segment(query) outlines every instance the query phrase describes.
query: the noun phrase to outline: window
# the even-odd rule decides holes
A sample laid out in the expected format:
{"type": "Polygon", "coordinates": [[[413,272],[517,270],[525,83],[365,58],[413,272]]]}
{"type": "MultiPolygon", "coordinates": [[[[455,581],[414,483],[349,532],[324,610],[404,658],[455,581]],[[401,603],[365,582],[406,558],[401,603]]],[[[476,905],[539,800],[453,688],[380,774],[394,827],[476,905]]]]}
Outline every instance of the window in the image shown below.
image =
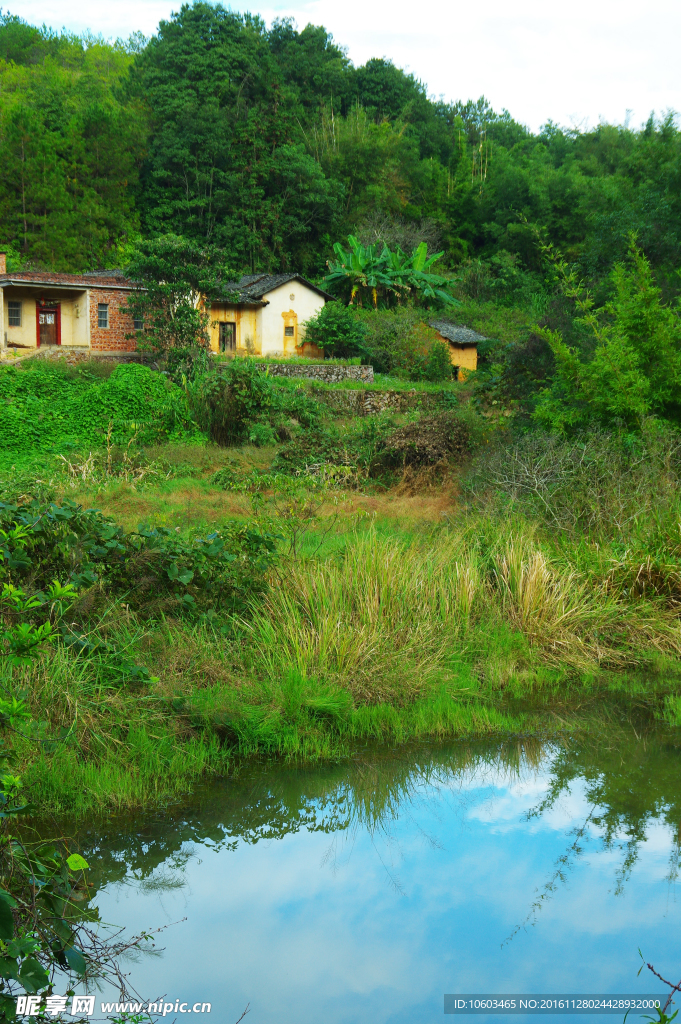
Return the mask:
{"type": "Polygon", "coordinates": [[[109,306],[105,303],[98,303],[98,328],[109,328],[109,306]]]}
{"type": "Polygon", "coordinates": [[[144,331],[144,319],[135,317],[133,320],[134,331],[144,331]]]}
{"type": "Polygon", "coordinates": [[[8,301],[8,325],[11,327],[20,327],[22,319],[22,303],[19,301],[8,301]]]}
{"type": "Polygon", "coordinates": [[[294,326],[285,326],[285,337],[293,337],[295,332],[294,326]]]}

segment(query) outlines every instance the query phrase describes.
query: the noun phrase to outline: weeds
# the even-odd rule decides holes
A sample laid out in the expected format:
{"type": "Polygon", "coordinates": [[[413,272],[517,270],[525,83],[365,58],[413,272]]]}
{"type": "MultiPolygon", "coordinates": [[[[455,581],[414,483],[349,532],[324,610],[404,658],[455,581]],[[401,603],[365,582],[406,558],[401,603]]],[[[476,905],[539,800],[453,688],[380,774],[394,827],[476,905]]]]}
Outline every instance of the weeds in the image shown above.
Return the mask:
{"type": "Polygon", "coordinates": [[[651,423],[640,436],[595,432],[573,439],[540,433],[528,434],[481,453],[473,472],[466,481],[467,492],[479,504],[499,503],[500,499],[551,529],[576,534],[608,538],[634,535],[641,526],[648,545],[659,531],[647,529],[665,508],[674,519],[678,513],[681,472],[681,438],[674,430],[651,423]]]}

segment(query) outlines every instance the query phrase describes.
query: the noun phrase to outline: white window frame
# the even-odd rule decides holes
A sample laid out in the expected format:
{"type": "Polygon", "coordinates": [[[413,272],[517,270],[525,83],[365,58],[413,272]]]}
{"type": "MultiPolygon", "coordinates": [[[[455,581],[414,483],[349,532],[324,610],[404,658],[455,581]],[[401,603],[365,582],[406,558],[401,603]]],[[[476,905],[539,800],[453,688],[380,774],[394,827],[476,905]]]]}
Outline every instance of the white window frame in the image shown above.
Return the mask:
{"type": "Polygon", "coordinates": [[[110,325],[109,310],[109,303],[98,303],[98,323],[97,325],[99,329],[109,329],[110,325]],[[102,313],[106,321],[104,324],[102,321],[102,313]]]}

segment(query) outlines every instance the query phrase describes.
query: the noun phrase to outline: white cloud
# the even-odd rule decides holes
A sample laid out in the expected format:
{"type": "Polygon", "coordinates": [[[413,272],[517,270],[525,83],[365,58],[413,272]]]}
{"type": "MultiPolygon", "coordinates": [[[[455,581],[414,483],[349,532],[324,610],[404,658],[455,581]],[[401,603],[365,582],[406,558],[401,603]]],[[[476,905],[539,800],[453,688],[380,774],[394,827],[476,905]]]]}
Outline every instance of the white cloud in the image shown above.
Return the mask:
{"type": "MultiPolygon", "coordinates": [[[[269,22],[275,17],[292,16],[301,28],[308,22],[325,25],[358,65],[373,56],[387,56],[426,82],[430,93],[449,100],[475,98],[484,93],[496,108],[507,107],[515,118],[535,129],[549,118],[562,123],[605,120],[622,122],[630,108],[634,125],[640,123],[654,109],[681,108],[681,83],[677,70],[677,42],[681,29],[681,5],[671,0],[576,0],[570,5],[549,4],[542,0],[519,0],[511,6],[504,0],[489,0],[483,5],[463,1],[433,0],[425,9],[405,0],[383,0],[369,5],[362,0],[312,0],[291,5],[276,2],[262,5],[234,2],[233,8],[259,13],[269,22]]],[[[106,35],[127,37],[134,30],[152,33],[160,19],[181,5],[167,0],[117,0],[93,5],[82,0],[20,0],[11,4],[9,9],[30,21],[81,31],[88,28],[106,35]]]]}

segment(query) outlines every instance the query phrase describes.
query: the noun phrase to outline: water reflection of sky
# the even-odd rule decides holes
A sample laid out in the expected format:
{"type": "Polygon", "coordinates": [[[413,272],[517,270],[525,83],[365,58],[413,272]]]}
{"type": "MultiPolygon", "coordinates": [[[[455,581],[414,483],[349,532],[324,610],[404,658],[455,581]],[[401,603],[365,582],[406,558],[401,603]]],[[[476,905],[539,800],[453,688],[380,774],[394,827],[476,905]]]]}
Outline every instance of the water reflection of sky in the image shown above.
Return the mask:
{"type": "Polygon", "coordinates": [[[653,820],[627,883],[617,894],[617,874],[624,855],[619,848],[603,849],[600,829],[588,821],[591,807],[579,780],[539,817],[527,819],[525,814],[545,797],[549,780],[540,772],[514,778],[487,770],[485,774],[466,773],[439,787],[422,785],[396,818],[371,832],[359,825],[335,834],[303,830],[280,839],[238,844],[234,850],[201,845],[189,848],[180,888],[156,891],[129,885],[111,886],[97,901],[104,919],[140,930],[188,917],[163,935],[164,956],[135,965],[131,979],[142,993],[212,1003],[211,1020],[232,1024],[250,1002],[249,1022],[418,1024],[442,1017],[444,992],[649,992],[658,990],[644,974],[637,980],[639,946],[650,960],[677,972],[678,901],[668,873],[673,841],[669,828],[653,820]],[[583,853],[569,856],[553,892],[543,893],[561,859],[574,845],[577,828],[583,853]]]}

